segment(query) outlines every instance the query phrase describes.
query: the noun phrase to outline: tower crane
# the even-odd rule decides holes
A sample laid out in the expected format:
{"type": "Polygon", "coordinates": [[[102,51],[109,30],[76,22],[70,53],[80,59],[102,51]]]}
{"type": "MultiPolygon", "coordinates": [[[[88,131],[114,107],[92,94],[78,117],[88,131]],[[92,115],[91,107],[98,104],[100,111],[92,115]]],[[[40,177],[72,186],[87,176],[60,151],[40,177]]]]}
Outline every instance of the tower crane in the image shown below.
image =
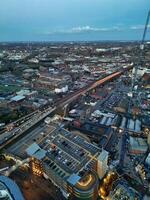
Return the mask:
{"type": "Polygon", "coordinates": [[[147,17],[145,26],[142,38],[140,45],[140,55],[139,53],[138,61],[134,69],[134,71],[132,81],[132,94],[134,95],[135,90],[135,86],[137,82],[137,74],[139,66],[140,64],[141,66],[142,60],[145,44],[145,40],[148,27],[150,16],[150,9],[147,16],[147,17]]]}
{"type": "Polygon", "coordinates": [[[145,44],[145,40],[148,28],[148,26],[150,18],[150,10],[149,10],[146,21],[143,34],[142,39],[140,43],[140,47],[139,50],[140,50],[137,62],[136,63],[134,69],[133,67],[134,72],[133,70],[132,80],[131,93],[129,93],[129,96],[130,98],[128,111],[131,112],[131,101],[134,105],[135,104],[139,105],[140,100],[139,97],[141,96],[137,95],[137,99],[136,97],[137,91],[136,92],[137,88],[136,86],[138,85],[137,80],[137,75],[139,67],[140,66],[142,66],[142,61],[143,55],[145,44]],[[136,100],[136,103],[135,101],[136,100]]]}

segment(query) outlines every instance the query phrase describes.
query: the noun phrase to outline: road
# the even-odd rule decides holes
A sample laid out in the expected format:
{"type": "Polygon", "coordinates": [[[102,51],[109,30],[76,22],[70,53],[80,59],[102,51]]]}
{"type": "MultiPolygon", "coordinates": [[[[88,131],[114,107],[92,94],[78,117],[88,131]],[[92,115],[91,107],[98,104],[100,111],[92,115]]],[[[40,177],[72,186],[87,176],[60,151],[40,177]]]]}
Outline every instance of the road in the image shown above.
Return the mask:
{"type": "Polygon", "coordinates": [[[43,111],[39,112],[38,113],[38,114],[34,116],[19,127],[17,127],[17,130],[13,129],[12,131],[4,133],[2,137],[1,135],[0,141],[1,140],[0,146],[0,150],[1,150],[7,146],[23,134],[32,127],[36,125],[37,123],[41,122],[48,116],[52,113],[56,111],[59,107],[62,107],[76,99],[81,95],[82,95],[103,84],[115,78],[116,78],[122,74],[126,71],[132,68],[131,67],[130,65],[129,67],[123,70],[118,71],[111,74],[93,83],[70,95],[65,97],[61,100],[55,103],[55,107],[53,108],[50,107],[43,111]]]}
{"type": "Polygon", "coordinates": [[[119,163],[120,167],[123,167],[124,165],[124,161],[126,153],[127,147],[126,148],[127,143],[126,145],[128,134],[129,133],[124,130],[122,134],[122,137],[120,143],[121,141],[120,146],[120,150],[119,155],[120,153],[119,158],[119,163]]]}
{"type": "MultiPolygon", "coordinates": [[[[14,144],[10,146],[10,147],[6,150],[12,154],[17,156],[23,159],[25,159],[26,158],[25,151],[28,147],[29,146],[36,140],[37,143],[40,143],[43,137],[41,134],[43,132],[45,132],[45,127],[43,126],[39,126],[37,127],[28,134],[26,135],[14,144]]],[[[53,129],[54,130],[55,127],[51,127],[50,133],[53,129]]]]}

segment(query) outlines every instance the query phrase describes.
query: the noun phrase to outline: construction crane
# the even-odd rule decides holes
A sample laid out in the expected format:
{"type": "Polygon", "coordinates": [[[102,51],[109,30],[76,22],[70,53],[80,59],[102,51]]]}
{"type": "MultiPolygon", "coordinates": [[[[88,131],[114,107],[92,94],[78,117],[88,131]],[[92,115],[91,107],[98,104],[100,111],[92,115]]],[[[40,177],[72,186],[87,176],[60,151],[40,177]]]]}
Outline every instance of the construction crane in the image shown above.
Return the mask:
{"type": "Polygon", "coordinates": [[[128,112],[130,113],[131,111],[131,104],[137,105],[135,104],[139,105],[140,101],[139,97],[141,96],[137,95],[137,84],[138,86],[137,79],[137,75],[139,67],[140,66],[142,66],[142,61],[144,49],[146,35],[147,31],[150,18],[150,9],[147,16],[146,23],[144,29],[144,30],[141,42],[140,43],[140,47],[139,51],[140,50],[138,58],[138,61],[136,63],[134,69],[133,67],[134,72],[133,70],[132,80],[131,91],[128,95],[130,97],[129,104],[128,112]]]}
{"type": "Polygon", "coordinates": [[[135,91],[135,86],[137,83],[137,74],[139,66],[140,65],[141,65],[143,55],[145,40],[148,27],[150,16],[150,9],[147,16],[147,17],[145,26],[142,38],[140,45],[140,53],[138,59],[138,61],[134,69],[134,71],[132,81],[132,95],[134,95],[135,91]]]}

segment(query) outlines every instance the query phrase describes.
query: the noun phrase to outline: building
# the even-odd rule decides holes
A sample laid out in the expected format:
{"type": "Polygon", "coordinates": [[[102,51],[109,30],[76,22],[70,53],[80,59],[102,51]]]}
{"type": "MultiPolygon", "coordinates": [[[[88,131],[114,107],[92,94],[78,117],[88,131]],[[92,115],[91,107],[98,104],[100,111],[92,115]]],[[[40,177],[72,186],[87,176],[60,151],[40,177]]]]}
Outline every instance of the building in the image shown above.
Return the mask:
{"type": "Polygon", "coordinates": [[[108,167],[108,152],[104,150],[103,149],[100,155],[99,155],[97,159],[98,159],[97,170],[100,180],[101,179],[104,177],[107,171],[108,167]]]}
{"type": "Polygon", "coordinates": [[[143,154],[147,152],[148,148],[148,146],[145,140],[141,138],[137,137],[131,137],[130,135],[129,142],[129,153],[132,154],[143,154]]]}
{"type": "Polygon", "coordinates": [[[150,198],[150,196],[144,195],[143,200],[149,200],[150,198]]]}
{"type": "Polygon", "coordinates": [[[20,102],[24,100],[25,98],[26,97],[21,95],[17,95],[11,98],[12,103],[13,102],[20,102]]]}
{"type": "Polygon", "coordinates": [[[115,108],[114,106],[114,110],[117,112],[124,113],[127,111],[129,102],[128,103],[128,99],[124,98],[122,98],[122,99],[118,104],[115,108]]]}
{"type": "Polygon", "coordinates": [[[145,161],[148,166],[149,168],[150,166],[150,153],[149,153],[145,161]]]}
{"type": "Polygon", "coordinates": [[[87,171],[89,172],[85,172],[83,176],[82,174],[82,177],[78,176],[79,175],[74,174],[68,178],[68,190],[70,194],[71,192],[71,196],[73,200],[83,200],[81,199],[92,200],[90,199],[94,200],[97,199],[98,189],[99,184],[99,180],[97,174],[93,171],[87,171]]]}
{"type": "MultiPolygon", "coordinates": [[[[28,155],[37,159],[41,162],[44,173],[61,189],[65,197],[71,196],[74,199],[79,200],[83,199],[92,200],[96,200],[98,195],[99,178],[97,173],[98,157],[101,151],[98,147],[86,141],[85,139],[78,135],[70,132],[58,126],[54,131],[49,133],[45,138],[43,138],[39,144],[34,143],[28,147],[26,151],[28,155]]],[[[103,161],[101,159],[101,164],[103,161]]]]}
{"type": "Polygon", "coordinates": [[[133,200],[137,199],[138,200],[142,199],[138,196],[139,195],[135,193],[134,189],[130,187],[127,185],[119,183],[114,190],[110,193],[109,198],[111,200],[119,200],[124,199],[133,200]]]}
{"type": "Polygon", "coordinates": [[[150,133],[149,133],[147,138],[147,142],[149,146],[150,149],[150,133]]]}
{"type": "Polygon", "coordinates": [[[128,133],[137,134],[141,133],[142,129],[141,126],[142,128],[142,124],[140,120],[138,119],[134,120],[130,118],[123,117],[120,124],[120,130],[122,130],[126,129],[130,132],[128,133]]]}
{"type": "Polygon", "coordinates": [[[63,92],[65,89],[65,91],[69,89],[65,86],[68,85],[69,85],[70,81],[70,76],[64,76],[61,74],[58,75],[60,76],[56,75],[51,75],[48,73],[44,73],[46,74],[40,74],[39,78],[34,81],[34,86],[35,88],[39,87],[41,88],[45,88],[49,89],[59,91],[57,90],[58,88],[62,89],[63,92]]]}
{"type": "Polygon", "coordinates": [[[14,181],[9,178],[4,176],[0,176],[0,199],[5,200],[24,200],[24,197],[23,197],[19,188],[14,181]]]}
{"type": "Polygon", "coordinates": [[[40,161],[42,157],[43,158],[44,155],[45,157],[45,151],[39,147],[36,143],[34,143],[30,146],[32,147],[30,147],[26,150],[28,155],[30,155],[34,154],[34,158],[30,160],[29,164],[30,166],[30,170],[31,168],[32,173],[38,176],[39,176],[43,175],[43,171],[42,164],[40,161]]]}

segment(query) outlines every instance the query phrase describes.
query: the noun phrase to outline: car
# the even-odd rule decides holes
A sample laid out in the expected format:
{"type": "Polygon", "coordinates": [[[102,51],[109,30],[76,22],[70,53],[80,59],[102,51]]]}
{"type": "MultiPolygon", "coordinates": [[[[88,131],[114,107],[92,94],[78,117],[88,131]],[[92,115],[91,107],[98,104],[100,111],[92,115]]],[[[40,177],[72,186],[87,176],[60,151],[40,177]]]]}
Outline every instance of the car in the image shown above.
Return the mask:
{"type": "Polygon", "coordinates": [[[58,154],[61,154],[63,152],[60,150],[59,149],[58,154]]]}
{"type": "Polygon", "coordinates": [[[63,162],[63,164],[66,164],[68,160],[66,158],[63,162]]]}

